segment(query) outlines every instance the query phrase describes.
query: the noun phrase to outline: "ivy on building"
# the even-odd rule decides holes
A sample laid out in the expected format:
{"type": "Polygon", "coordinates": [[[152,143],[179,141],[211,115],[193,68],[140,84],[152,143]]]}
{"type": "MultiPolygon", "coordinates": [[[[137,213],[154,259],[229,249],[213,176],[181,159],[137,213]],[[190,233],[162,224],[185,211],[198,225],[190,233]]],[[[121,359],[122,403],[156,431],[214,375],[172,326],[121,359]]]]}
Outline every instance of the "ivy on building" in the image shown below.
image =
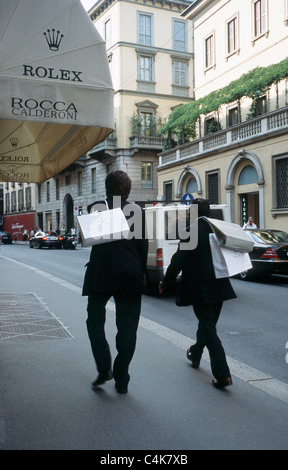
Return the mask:
{"type": "MultiPolygon", "coordinates": [[[[277,102],[278,107],[278,85],[280,81],[288,77],[288,57],[277,64],[273,64],[266,67],[258,67],[244,74],[238,79],[233,81],[228,85],[210,93],[204,97],[181,106],[177,107],[170,115],[167,122],[161,130],[165,138],[164,148],[168,148],[185,143],[195,139],[195,130],[196,122],[200,119],[201,115],[205,115],[214,112],[219,116],[221,106],[236,102],[241,110],[240,106],[242,98],[250,98],[252,101],[250,111],[247,116],[247,119],[255,118],[258,100],[274,85],[276,86],[277,102]]],[[[216,132],[220,127],[215,126],[216,132]]]]}

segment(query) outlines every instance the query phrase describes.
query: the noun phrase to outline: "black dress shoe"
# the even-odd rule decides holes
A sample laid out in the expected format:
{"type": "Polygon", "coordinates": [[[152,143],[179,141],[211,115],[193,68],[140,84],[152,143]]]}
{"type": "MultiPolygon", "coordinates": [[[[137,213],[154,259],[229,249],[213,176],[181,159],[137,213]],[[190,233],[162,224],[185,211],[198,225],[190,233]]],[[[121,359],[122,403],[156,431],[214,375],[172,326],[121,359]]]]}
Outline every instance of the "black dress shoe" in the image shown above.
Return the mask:
{"type": "Polygon", "coordinates": [[[221,389],[227,386],[232,385],[232,379],[231,377],[227,377],[229,378],[223,379],[218,381],[214,379],[212,381],[213,386],[216,388],[221,389]]]}
{"type": "Polygon", "coordinates": [[[198,369],[200,365],[200,362],[196,362],[192,360],[192,355],[190,349],[188,349],[186,355],[187,353],[187,357],[189,361],[190,360],[192,364],[191,365],[193,368],[198,369]]]}
{"type": "Polygon", "coordinates": [[[126,394],[128,392],[128,388],[129,387],[125,386],[124,387],[119,385],[116,383],[115,382],[115,387],[118,393],[122,394],[126,394]]]}
{"type": "Polygon", "coordinates": [[[92,388],[99,387],[97,386],[101,385],[107,381],[112,379],[113,378],[113,374],[111,370],[109,370],[105,372],[100,372],[98,376],[94,382],[92,382],[92,388]]]}

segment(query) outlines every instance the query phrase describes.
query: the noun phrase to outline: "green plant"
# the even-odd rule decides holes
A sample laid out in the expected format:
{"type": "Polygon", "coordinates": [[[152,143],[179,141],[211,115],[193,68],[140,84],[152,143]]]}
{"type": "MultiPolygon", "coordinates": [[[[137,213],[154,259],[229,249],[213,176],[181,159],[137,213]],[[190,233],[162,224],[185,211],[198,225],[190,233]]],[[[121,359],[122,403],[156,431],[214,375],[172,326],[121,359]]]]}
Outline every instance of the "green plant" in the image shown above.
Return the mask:
{"type": "MultiPolygon", "coordinates": [[[[204,97],[186,104],[178,107],[170,114],[168,119],[161,131],[167,139],[174,134],[178,135],[180,129],[195,129],[195,123],[199,120],[201,115],[206,115],[212,112],[219,112],[222,105],[226,105],[230,103],[237,102],[240,109],[241,100],[246,97],[252,99],[252,104],[248,117],[254,117],[260,97],[267,92],[272,85],[276,85],[276,90],[279,82],[288,77],[288,57],[277,64],[273,64],[266,67],[258,67],[244,74],[238,79],[233,81],[228,85],[220,89],[213,91],[204,97]]],[[[185,136],[193,139],[194,134],[193,130],[190,135],[187,131],[185,136]]],[[[178,140],[178,144],[183,143],[182,140],[178,140]]]]}

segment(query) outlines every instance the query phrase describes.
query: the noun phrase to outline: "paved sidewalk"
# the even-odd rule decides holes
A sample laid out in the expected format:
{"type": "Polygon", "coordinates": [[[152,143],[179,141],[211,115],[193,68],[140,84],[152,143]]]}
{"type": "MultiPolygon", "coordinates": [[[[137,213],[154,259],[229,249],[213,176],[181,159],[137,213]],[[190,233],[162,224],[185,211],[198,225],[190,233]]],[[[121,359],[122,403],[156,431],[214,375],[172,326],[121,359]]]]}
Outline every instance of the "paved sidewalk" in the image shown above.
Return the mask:
{"type": "MultiPolygon", "coordinates": [[[[166,450],[235,449],[287,449],[287,405],[271,396],[235,377],[233,386],[224,392],[216,390],[211,386],[210,364],[204,360],[200,370],[194,371],[185,359],[181,344],[177,344],[177,335],[158,333],[156,323],[154,332],[147,319],[142,318],[138,334],[137,349],[130,369],[131,377],[128,395],[119,395],[115,389],[113,380],[108,382],[95,393],[89,383],[96,378],[96,372],[86,331],[86,298],[82,297],[80,288],[42,271],[3,257],[0,252],[1,281],[0,286],[0,375],[0,449],[19,450],[123,450],[166,450]]],[[[115,327],[113,305],[111,301],[107,314],[107,335],[115,358],[115,327]]]]}

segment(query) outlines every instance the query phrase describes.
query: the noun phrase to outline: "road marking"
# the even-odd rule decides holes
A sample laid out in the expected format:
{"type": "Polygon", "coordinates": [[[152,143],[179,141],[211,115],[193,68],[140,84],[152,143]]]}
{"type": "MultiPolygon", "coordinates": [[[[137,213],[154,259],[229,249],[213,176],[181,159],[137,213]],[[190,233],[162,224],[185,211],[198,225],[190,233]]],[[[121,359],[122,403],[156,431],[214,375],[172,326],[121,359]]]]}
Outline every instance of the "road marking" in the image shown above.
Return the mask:
{"type": "MultiPolygon", "coordinates": [[[[251,367],[246,364],[227,356],[227,358],[232,375],[236,376],[241,380],[257,388],[287,404],[288,404],[288,384],[287,384],[276,379],[271,376],[251,367]]],[[[168,340],[174,345],[186,351],[188,346],[195,342],[191,338],[176,332],[168,328],[142,316],[140,318],[140,326],[164,339],[168,340]]],[[[82,295],[82,289],[64,280],[46,272],[16,260],[0,255],[0,258],[2,258],[15,263],[33,271],[37,274],[42,276],[53,282],[61,285],[61,286],[73,291],[78,294],[82,295]]],[[[115,312],[115,304],[110,300],[107,304],[108,309],[115,312]]],[[[205,361],[210,362],[208,352],[205,350],[202,357],[205,361]]]]}

